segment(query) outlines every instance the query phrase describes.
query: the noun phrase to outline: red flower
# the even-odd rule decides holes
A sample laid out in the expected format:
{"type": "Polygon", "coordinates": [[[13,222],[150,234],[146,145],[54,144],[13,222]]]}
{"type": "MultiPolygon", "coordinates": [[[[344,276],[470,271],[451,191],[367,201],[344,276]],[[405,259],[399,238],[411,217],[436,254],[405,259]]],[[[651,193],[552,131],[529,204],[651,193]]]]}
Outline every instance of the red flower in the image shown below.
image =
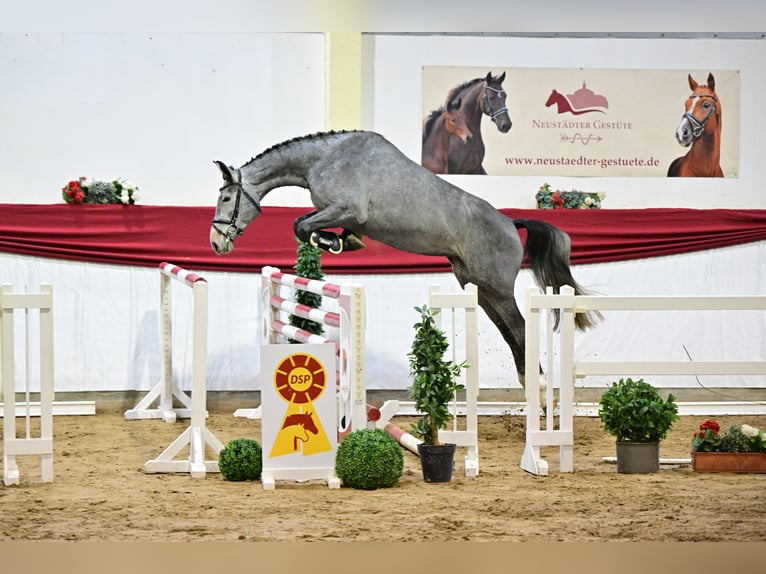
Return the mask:
{"type": "Polygon", "coordinates": [[[62,188],[62,195],[67,203],[83,203],[85,198],[84,193],[81,188],[81,184],[79,180],[68,181],[67,185],[62,188]]]}
{"type": "Polygon", "coordinates": [[[720,425],[714,420],[708,420],[703,423],[699,427],[701,431],[710,430],[712,435],[718,434],[720,430],[720,425]]]}
{"type": "Polygon", "coordinates": [[[560,193],[558,191],[551,193],[551,203],[555,210],[556,209],[563,208],[564,204],[564,201],[560,193]]]}

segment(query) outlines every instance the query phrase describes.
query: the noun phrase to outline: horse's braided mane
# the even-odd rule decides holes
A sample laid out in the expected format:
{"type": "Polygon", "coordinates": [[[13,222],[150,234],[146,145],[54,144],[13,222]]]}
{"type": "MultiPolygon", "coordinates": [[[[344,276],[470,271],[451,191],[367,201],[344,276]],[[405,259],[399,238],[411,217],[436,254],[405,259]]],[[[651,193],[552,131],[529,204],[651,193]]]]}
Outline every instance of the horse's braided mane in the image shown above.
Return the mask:
{"type": "Polygon", "coordinates": [[[292,138],[273,145],[249,160],[246,165],[262,157],[271,152],[285,147],[298,142],[338,135],[357,132],[360,130],[330,130],[332,131],[318,132],[292,138]]]}

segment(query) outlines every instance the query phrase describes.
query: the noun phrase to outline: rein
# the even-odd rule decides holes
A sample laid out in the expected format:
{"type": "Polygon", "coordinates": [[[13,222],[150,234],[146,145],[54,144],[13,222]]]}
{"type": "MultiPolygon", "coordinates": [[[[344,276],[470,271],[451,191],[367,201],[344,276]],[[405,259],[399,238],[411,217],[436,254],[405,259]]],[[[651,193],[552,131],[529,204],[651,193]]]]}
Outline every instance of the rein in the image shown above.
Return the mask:
{"type": "Polygon", "coordinates": [[[484,107],[484,113],[489,116],[490,116],[493,122],[497,123],[497,117],[508,112],[508,108],[504,106],[493,112],[490,105],[489,100],[488,90],[490,90],[497,94],[501,94],[505,91],[502,89],[497,89],[489,86],[485,80],[482,91],[482,96],[484,107]]]}
{"type": "Polygon", "coordinates": [[[236,224],[240,212],[241,198],[243,196],[255,207],[259,215],[262,213],[262,209],[258,201],[247,192],[244,189],[241,182],[241,173],[239,169],[233,170],[237,175],[238,181],[231,181],[224,184],[218,191],[222,192],[230,187],[236,187],[235,205],[231,217],[228,221],[223,219],[213,219],[212,225],[218,232],[232,240],[243,234],[244,230],[239,228],[236,224]],[[219,225],[225,225],[225,228],[219,227],[219,225]]]}
{"type": "Polygon", "coordinates": [[[686,118],[693,126],[692,132],[695,139],[701,136],[709,120],[716,110],[717,99],[715,95],[711,94],[691,94],[690,99],[695,97],[695,101],[692,106],[690,111],[685,112],[682,118],[686,118]],[[696,99],[704,98],[707,97],[713,99],[713,105],[708,110],[707,114],[701,122],[693,115],[693,111],[696,107],[696,99]]]}

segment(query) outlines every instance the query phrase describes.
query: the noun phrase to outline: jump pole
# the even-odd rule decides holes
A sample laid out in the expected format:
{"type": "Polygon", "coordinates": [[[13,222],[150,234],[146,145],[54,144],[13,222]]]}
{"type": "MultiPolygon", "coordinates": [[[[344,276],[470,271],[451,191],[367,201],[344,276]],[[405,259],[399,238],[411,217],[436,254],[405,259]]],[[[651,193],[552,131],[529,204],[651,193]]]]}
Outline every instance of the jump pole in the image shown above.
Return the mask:
{"type": "Polygon", "coordinates": [[[204,478],[207,472],[219,472],[218,460],[205,460],[205,447],[209,446],[217,456],[224,446],[205,425],[207,415],[206,404],[207,384],[207,336],[208,300],[207,281],[202,277],[170,263],[162,262],[160,266],[162,292],[164,357],[163,366],[163,389],[159,411],[167,412],[172,411],[172,396],[178,396],[179,387],[172,380],[172,349],[171,326],[170,281],[174,280],[192,289],[193,300],[192,381],[192,396],[190,400],[190,426],[155,459],[148,461],[145,465],[145,472],[150,473],[190,473],[193,478],[204,478]],[[190,454],[187,459],[176,459],[177,455],[188,445],[190,454]]]}
{"type": "Polygon", "coordinates": [[[42,482],[53,482],[53,405],[54,391],[53,328],[53,297],[51,284],[42,283],[39,294],[14,294],[10,284],[3,284],[0,288],[0,381],[0,393],[4,397],[3,412],[3,479],[5,486],[19,484],[20,478],[15,456],[32,455],[40,457],[42,482]],[[25,435],[18,438],[16,427],[17,406],[15,398],[16,392],[14,315],[16,310],[24,310],[26,375],[24,395],[26,400],[20,406],[26,421],[25,435]],[[39,360],[40,394],[39,409],[40,423],[39,436],[33,436],[30,421],[31,415],[30,386],[30,327],[29,310],[37,310],[39,314],[39,360]]]}

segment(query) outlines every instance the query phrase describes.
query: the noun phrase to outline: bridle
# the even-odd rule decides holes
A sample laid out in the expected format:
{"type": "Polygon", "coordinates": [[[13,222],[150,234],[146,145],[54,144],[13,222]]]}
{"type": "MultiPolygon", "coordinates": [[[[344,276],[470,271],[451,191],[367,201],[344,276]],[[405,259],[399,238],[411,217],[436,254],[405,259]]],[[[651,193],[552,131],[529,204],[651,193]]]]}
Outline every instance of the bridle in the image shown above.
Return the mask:
{"type": "Polygon", "coordinates": [[[692,124],[692,134],[695,139],[700,137],[704,130],[709,120],[716,110],[717,99],[715,95],[711,94],[692,94],[689,99],[695,98],[689,111],[685,112],[682,117],[687,119],[692,124]],[[696,107],[696,102],[698,98],[707,98],[705,97],[713,99],[713,105],[708,110],[706,115],[702,121],[697,120],[697,119],[692,112],[696,107]]]}
{"type": "Polygon", "coordinates": [[[495,111],[492,110],[489,100],[488,90],[490,90],[496,94],[501,94],[505,92],[502,88],[498,89],[491,87],[485,80],[483,87],[482,96],[484,107],[484,113],[490,117],[494,123],[497,123],[497,117],[504,113],[508,113],[508,108],[504,106],[495,111]]]}
{"type": "Polygon", "coordinates": [[[236,187],[235,204],[231,217],[228,221],[221,219],[213,219],[211,226],[222,234],[232,240],[243,234],[244,230],[239,228],[236,224],[239,215],[242,195],[256,208],[259,216],[263,211],[258,201],[243,188],[241,181],[241,172],[237,169],[231,169],[232,173],[236,175],[238,181],[228,181],[219,189],[219,193],[231,187],[236,187]],[[225,228],[219,227],[225,224],[225,228]]]}

